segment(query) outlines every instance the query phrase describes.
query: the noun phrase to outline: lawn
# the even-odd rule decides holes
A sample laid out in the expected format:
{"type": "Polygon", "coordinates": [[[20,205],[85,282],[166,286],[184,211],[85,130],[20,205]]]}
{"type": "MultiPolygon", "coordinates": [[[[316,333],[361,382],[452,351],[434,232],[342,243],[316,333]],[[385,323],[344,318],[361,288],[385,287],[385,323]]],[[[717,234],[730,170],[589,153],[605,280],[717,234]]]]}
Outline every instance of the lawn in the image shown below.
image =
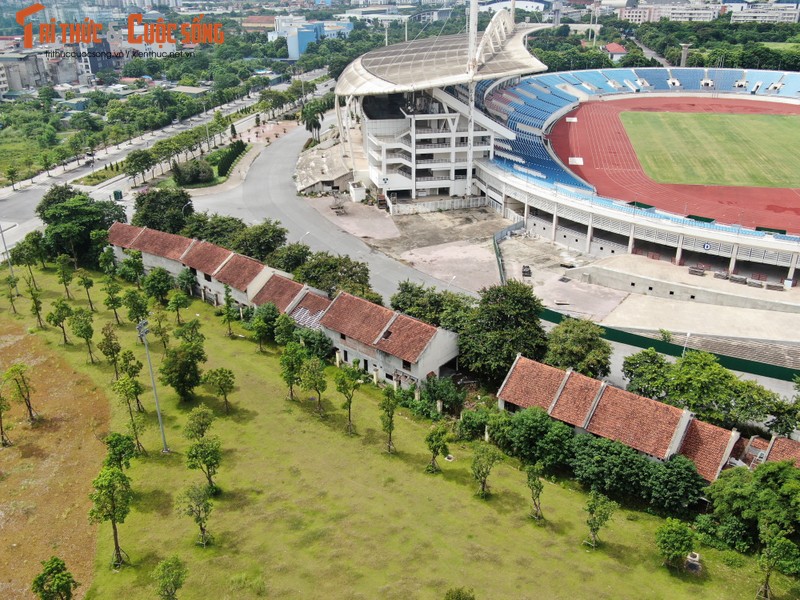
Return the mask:
{"type": "MultiPolygon", "coordinates": [[[[451,586],[474,587],[478,598],[717,599],[752,598],[759,584],[754,560],[741,558],[740,567],[725,566],[718,551],[699,547],[706,569],[702,577],[674,575],[662,566],[652,539],[659,517],[622,509],[601,535],[604,544],[595,552],[581,544],[586,535],[583,492],[570,482],[547,483],[542,497],[546,523],[541,527],[528,518],[529,502],[523,474],[511,459],[496,467],[489,480],[493,494],[487,501],[478,499],[470,471],[471,445],[452,442],[453,463],[441,460],[443,474],[432,476],[423,471],[429,459],[423,440],[429,425],[400,414],[395,435],[398,454],[386,454],[377,409],[380,392],[369,385],[357,394],[352,407],[357,435],[345,435],[345,413],[331,380],[324,399],[327,417],[319,418],[307,396],[292,403],[279,377],[275,347],[261,353],[240,328],[230,340],[213,308],[196,300],[187,312],[202,319],[209,361],[204,368],[230,367],[238,378],[231,415],[225,415],[221,403],[202,388],[196,401],[182,404],[170,389],[158,387],[171,454],[162,455],[146,367],[141,379],[149,387],[143,398],[150,426],[143,439],[149,455],[135,461],[129,472],[135,491],[134,509],[120,529],[120,542],[133,563],[116,573],[109,568],[112,545],[110,525],[99,526],[94,578],[79,588],[86,598],[105,599],[124,595],[127,600],[154,598],[150,572],[158,561],[175,553],[188,564],[189,576],[179,596],[183,600],[214,598],[441,598],[451,586]],[[221,488],[209,524],[216,542],[205,550],[195,544],[195,525],[175,510],[176,497],[190,483],[203,481],[202,473],[185,469],[187,442],[180,434],[190,408],[203,401],[219,416],[211,431],[221,437],[225,456],[216,481],[221,488]]],[[[59,332],[52,327],[37,334],[110,398],[112,430],[124,431],[125,414],[108,389],[113,372],[108,365],[89,365],[84,344],[61,347],[59,332]]],[[[136,341],[132,323],[119,328],[121,342],[144,362],[144,349],[136,341]]],[[[99,279],[92,291],[96,308],[95,335],[113,316],[103,309],[99,279]]],[[[45,311],[61,293],[51,272],[37,277],[46,284],[45,311]]],[[[781,576],[774,579],[779,598],[798,597],[800,587],[781,576]]],[[[4,301],[0,318],[31,327],[25,299],[20,300],[20,317],[11,316],[4,301]]],[[[85,515],[71,514],[76,531],[89,528],[85,515]]],[[[150,339],[155,368],[161,360],[161,345],[150,339]]],[[[85,294],[72,285],[77,305],[86,306],[85,294]]],[[[47,528],[47,523],[33,521],[29,528],[47,528]]],[[[31,460],[47,461],[47,456],[33,456],[31,460]]]]}
{"type": "Polygon", "coordinates": [[[628,111],[621,113],[620,117],[645,173],[658,183],[732,186],[800,187],[800,154],[790,151],[800,137],[800,116],[651,112],[628,111]]]}

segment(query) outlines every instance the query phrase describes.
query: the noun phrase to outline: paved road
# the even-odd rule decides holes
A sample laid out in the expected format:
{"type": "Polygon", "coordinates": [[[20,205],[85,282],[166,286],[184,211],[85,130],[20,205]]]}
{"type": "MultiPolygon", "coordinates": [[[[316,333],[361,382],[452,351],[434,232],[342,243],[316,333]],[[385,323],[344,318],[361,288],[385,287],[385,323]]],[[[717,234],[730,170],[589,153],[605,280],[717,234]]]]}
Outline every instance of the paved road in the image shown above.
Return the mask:
{"type": "Polygon", "coordinates": [[[669,63],[661,56],[635,39],[633,39],[634,43],[641,49],[645,57],[649,59],[654,59],[659,62],[662,66],[667,67],[671,67],[670,63],[669,63]]]}

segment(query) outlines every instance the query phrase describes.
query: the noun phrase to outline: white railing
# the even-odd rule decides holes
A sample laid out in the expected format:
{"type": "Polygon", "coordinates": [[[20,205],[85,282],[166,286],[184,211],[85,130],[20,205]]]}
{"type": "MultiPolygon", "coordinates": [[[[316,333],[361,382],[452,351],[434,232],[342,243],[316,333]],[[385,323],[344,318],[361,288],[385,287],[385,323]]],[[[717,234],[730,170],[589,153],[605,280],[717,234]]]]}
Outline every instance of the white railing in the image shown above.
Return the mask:
{"type": "Polygon", "coordinates": [[[483,207],[487,206],[488,199],[485,197],[459,197],[439,200],[423,201],[417,201],[405,203],[389,202],[390,215],[405,215],[427,213],[440,211],[466,209],[483,207]]]}

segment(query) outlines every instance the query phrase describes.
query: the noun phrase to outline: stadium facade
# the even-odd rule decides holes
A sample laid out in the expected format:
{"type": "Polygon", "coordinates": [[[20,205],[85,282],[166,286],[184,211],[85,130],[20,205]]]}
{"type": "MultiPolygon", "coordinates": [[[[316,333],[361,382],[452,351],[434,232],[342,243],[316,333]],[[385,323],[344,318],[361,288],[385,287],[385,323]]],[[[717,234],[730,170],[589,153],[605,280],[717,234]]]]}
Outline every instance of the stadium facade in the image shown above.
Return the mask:
{"type": "Polygon", "coordinates": [[[553,126],[582,103],[629,98],[695,96],[800,104],[800,74],[774,71],[747,71],[732,69],[683,68],[605,69],[542,74],[547,68],[526,50],[526,35],[547,25],[513,24],[513,16],[506,10],[496,13],[484,34],[467,34],[412,41],[375,50],[350,63],[338,80],[335,93],[345,101],[336,111],[341,133],[352,157],[354,143],[360,143],[367,164],[359,174],[388,199],[390,207],[424,202],[432,197],[465,197],[471,200],[458,206],[487,205],[532,234],[595,256],[629,253],[657,255],[682,265],[688,256],[720,273],[759,272],[773,285],[795,280],[800,248],[800,232],[768,231],[672,213],[647,205],[647,198],[605,198],[566,166],[551,148],[548,135],[553,126]],[[353,127],[361,129],[354,142],[353,127]]]}

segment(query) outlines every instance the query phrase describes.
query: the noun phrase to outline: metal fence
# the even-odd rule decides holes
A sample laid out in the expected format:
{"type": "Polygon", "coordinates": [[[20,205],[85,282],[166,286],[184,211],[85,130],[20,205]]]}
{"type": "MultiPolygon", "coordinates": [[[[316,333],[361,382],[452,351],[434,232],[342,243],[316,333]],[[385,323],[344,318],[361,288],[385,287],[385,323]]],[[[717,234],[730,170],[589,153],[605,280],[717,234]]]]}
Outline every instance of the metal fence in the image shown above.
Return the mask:
{"type": "Polygon", "coordinates": [[[406,215],[426,213],[442,211],[486,207],[489,201],[487,197],[475,197],[465,198],[452,198],[439,200],[423,201],[417,201],[406,203],[393,202],[389,199],[388,204],[391,215],[406,215]]]}

